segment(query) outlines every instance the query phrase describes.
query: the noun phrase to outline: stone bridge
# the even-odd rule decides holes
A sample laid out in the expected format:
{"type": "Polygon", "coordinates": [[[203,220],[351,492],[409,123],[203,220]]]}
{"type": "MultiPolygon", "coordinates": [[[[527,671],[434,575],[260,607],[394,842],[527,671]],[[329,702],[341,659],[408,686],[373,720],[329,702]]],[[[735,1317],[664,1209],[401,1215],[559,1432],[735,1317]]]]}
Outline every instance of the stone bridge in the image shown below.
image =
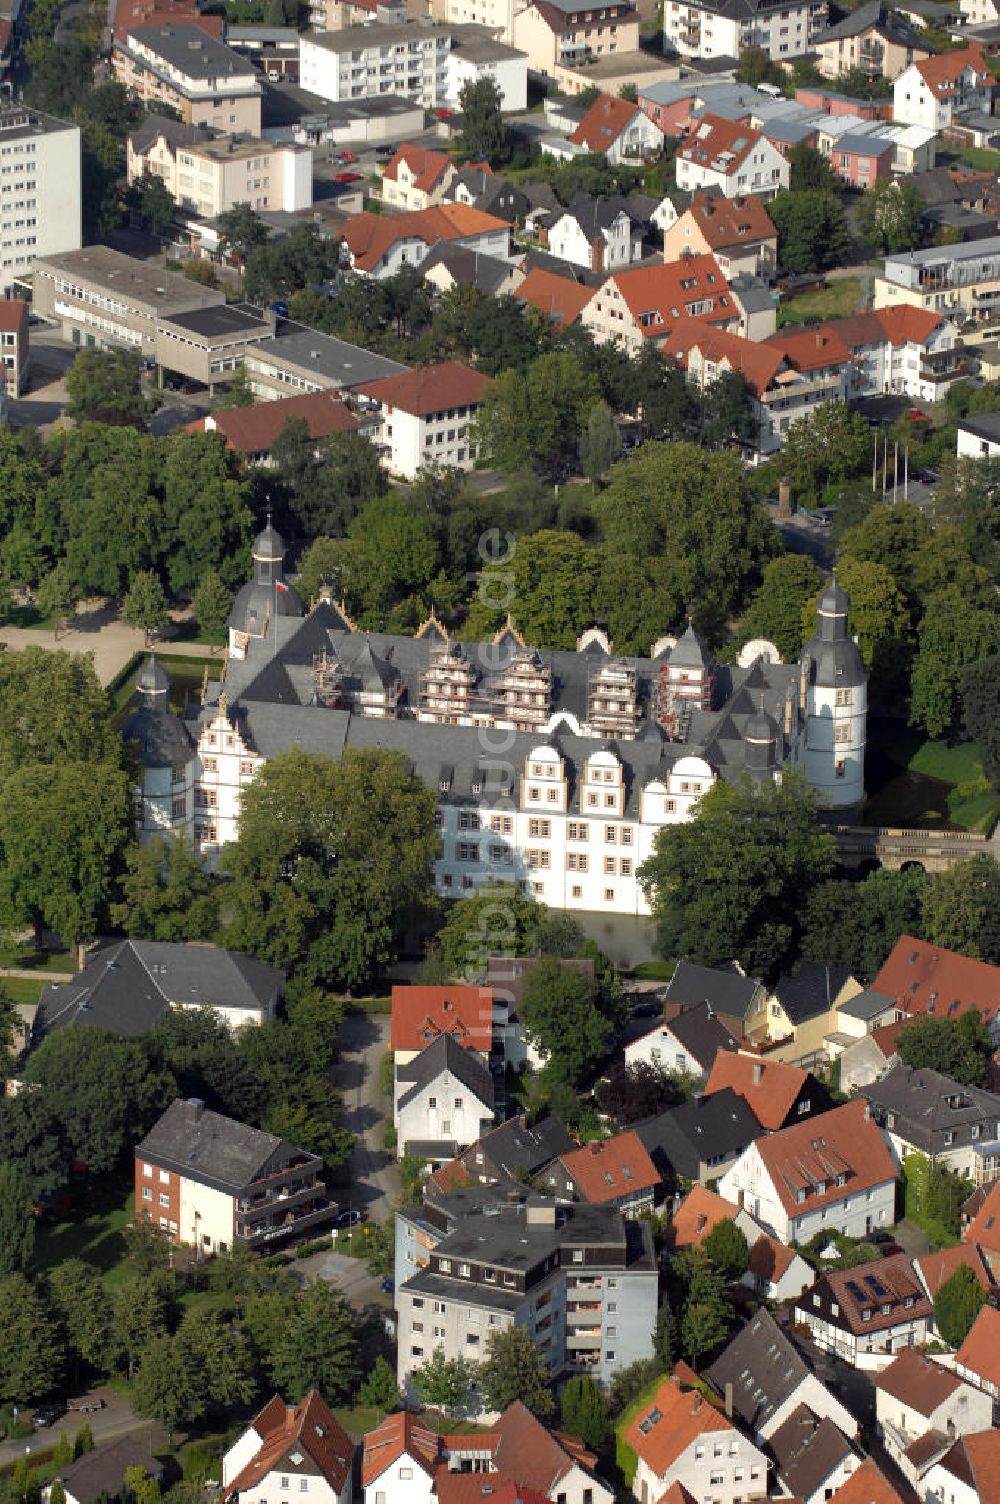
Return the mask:
{"type": "Polygon", "coordinates": [[[919,865],[927,872],[939,872],[981,853],[997,856],[1000,852],[995,833],[991,836],[960,831],[836,825],[831,828],[838,839],[842,864],[847,867],[859,867],[872,862],[896,870],[912,864],[919,865]]]}

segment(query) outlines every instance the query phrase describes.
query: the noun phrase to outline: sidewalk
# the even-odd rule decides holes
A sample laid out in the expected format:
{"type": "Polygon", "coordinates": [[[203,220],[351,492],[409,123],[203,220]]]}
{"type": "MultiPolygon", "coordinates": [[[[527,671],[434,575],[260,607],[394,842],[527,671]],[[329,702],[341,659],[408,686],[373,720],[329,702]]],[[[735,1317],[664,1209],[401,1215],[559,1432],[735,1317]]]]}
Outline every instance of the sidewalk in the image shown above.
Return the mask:
{"type": "Polygon", "coordinates": [[[208,651],[195,642],[157,641],[150,650],[146,648],[143,632],[122,622],[107,604],[86,602],[92,609],[80,611],[57,637],[53,630],[37,628],[0,627],[0,640],[8,649],[17,651],[29,645],[78,653],[93,652],[96,672],[101,683],[107,686],[135,653],[153,650],[158,656],[174,654],[197,656],[208,651]]]}

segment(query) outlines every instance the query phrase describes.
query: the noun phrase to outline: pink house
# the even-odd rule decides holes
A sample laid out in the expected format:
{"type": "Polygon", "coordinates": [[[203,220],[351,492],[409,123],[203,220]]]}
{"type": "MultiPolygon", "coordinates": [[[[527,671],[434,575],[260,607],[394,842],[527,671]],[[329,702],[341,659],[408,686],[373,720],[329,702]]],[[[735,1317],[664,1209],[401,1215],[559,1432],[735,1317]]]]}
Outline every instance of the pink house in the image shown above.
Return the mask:
{"type": "Polygon", "coordinates": [[[890,177],[893,157],[893,142],[879,137],[847,134],[833,144],[830,159],[832,167],[837,176],[854,188],[863,189],[871,186],[877,180],[890,177]]]}
{"type": "Polygon", "coordinates": [[[817,86],[802,86],[795,90],[795,101],[812,109],[821,110],[830,115],[852,115],[867,121],[890,120],[892,115],[892,101],[888,99],[857,99],[817,86]]]}
{"type": "Polygon", "coordinates": [[[673,137],[682,137],[692,121],[692,109],[697,102],[693,94],[680,92],[675,84],[667,82],[649,85],[646,91],[640,90],[638,94],[638,106],[664,134],[673,137]]]}

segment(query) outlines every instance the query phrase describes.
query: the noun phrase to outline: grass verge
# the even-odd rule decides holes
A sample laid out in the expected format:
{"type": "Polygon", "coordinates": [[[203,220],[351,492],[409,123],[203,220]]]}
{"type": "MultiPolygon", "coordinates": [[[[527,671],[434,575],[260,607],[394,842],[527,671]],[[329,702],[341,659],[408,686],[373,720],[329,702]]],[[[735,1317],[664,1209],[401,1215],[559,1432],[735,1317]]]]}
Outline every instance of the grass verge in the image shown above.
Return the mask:
{"type": "Polygon", "coordinates": [[[828,283],[822,290],[803,293],[778,306],[777,323],[779,327],[786,324],[800,324],[812,319],[823,320],[849,316],[855,312],[861,295],[861,284],[859,278],[846,277],[828,283]]]}
{"type": "Polygon", "coordinates": [[[665,1375],[660,1375],[650,1382],[621,1413],[615,1425],[615,1458],[617,1466],[626,1485],[631,1488],[637,1465],[637,1456],[629,1444],[624,1440],[624,1436],[636,1415],[653,1397],[662,1383],[665,1375]]]}

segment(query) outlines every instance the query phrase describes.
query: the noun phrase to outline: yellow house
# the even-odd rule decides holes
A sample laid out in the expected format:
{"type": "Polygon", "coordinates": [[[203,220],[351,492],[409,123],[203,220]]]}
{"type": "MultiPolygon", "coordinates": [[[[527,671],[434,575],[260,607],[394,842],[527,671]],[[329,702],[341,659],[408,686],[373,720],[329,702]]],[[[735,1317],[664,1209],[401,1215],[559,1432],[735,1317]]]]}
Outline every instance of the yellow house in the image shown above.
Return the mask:
{"type": "Polygon", "coordinates": [[[807,1066],[830,1058],[829,1036],[839,1032],[854,1033],[854,1028],[840,1029],[844,1019],[841,1010],[863,991],[862,985],[845,966],[828,966],[820,963],[802,962],[795,971],[780,978],[770,990],[763,1011],[763,1039],[775,1042],[775,1047],[768,1050],[767,1059],[807,1066]]]}

